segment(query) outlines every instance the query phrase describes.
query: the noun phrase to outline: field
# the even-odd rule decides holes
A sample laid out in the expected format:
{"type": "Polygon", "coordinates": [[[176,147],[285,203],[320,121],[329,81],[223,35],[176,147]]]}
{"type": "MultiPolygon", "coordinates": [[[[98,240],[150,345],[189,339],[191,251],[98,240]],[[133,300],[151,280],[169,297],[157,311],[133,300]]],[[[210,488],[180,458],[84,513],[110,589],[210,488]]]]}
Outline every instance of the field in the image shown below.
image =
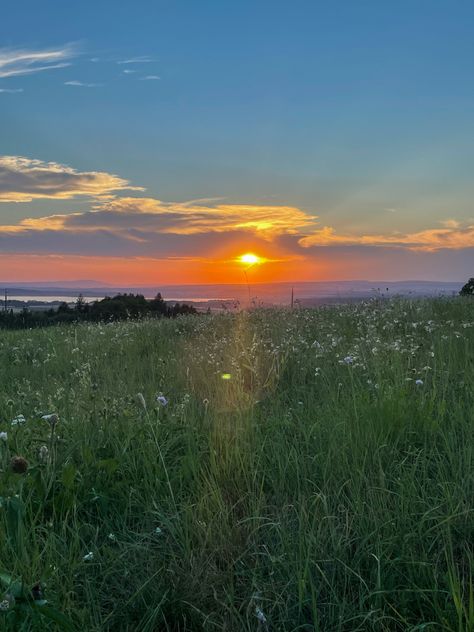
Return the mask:
{"type": "Polygon", "coordinates": [[[0,432],[0,444],[1,630],[160,631],[327,631],[331,632],[436,631],[474,631],[473,541],[474,301],[460,298],[412,301],[390,300],[312,310],[270,310],[137,322],[53,327],[26,331],[0,331],[0,432]]]}

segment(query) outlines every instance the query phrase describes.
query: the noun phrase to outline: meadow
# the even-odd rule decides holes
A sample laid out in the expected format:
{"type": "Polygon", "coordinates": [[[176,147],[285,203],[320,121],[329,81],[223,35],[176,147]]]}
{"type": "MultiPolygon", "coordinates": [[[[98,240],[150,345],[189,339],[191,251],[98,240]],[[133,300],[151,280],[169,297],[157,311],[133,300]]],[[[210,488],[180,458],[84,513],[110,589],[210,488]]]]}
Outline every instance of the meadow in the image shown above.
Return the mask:
{"type": "Polygon", "coordinates": [[[20,331],[0,331],[0,583],[0,629],[9,632],[57,630],[104,631],[304,631],[333,632],[436,631],[465,632],[474,630],[473,541],[474,302],[468,298],[414,300],[382,300],[310,310],[261,309],[247,312],[99,324],[83,323],[20,331]]]}

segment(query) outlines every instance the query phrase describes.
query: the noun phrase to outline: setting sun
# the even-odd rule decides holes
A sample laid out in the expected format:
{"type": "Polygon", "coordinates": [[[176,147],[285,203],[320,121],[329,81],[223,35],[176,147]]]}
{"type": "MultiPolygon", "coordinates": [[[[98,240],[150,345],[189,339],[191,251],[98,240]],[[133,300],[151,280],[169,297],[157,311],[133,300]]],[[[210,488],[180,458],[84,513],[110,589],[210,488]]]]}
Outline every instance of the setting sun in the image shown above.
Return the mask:
{"type": "Polygon", "coordinates": [[[242,263],[250,265],[254,265],[263,262],[263,259],[256,255],[252,253],[245,253],[239,257],[239,261],[242,263]]]}

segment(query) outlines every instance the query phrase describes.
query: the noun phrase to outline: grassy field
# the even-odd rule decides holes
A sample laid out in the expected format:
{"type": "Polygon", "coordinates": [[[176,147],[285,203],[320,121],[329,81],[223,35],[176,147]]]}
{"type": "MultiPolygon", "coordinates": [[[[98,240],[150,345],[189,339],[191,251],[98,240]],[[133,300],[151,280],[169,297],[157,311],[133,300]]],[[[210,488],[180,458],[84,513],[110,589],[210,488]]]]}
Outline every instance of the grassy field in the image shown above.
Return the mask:
{"type": "Polygon", "coordinates": [[[102,325],[65,326],[18,332],[0,332],[0,432],[0,444],[1,630],[168,631],[470,631],[474,630],[473,543],[474,302],[468,299],[412,301],[393,300],[315,310],[272,310],[102,325]]]}

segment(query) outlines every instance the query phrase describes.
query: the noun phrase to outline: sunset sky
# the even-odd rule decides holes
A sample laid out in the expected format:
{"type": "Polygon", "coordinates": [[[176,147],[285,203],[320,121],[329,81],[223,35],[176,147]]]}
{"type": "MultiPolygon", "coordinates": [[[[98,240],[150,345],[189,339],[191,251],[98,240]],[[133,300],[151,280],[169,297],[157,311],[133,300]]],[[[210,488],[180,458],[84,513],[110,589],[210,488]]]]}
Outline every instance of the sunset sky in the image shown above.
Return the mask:
{"type": "Polygon", "coordinates": [[[383,280],[414,279],[463,281],[474,274],[474,83],[471,76],[474,57],[474,2],[459,0],[340,1],[192,0],[80,1],[24,1],[1,6],[0,34],[0,281],[24,281],[92,279],[112,284],[242,283],[241,254],[251,252],[265,260],[251,269],[253,282],[358,279],[383,280]]]}

